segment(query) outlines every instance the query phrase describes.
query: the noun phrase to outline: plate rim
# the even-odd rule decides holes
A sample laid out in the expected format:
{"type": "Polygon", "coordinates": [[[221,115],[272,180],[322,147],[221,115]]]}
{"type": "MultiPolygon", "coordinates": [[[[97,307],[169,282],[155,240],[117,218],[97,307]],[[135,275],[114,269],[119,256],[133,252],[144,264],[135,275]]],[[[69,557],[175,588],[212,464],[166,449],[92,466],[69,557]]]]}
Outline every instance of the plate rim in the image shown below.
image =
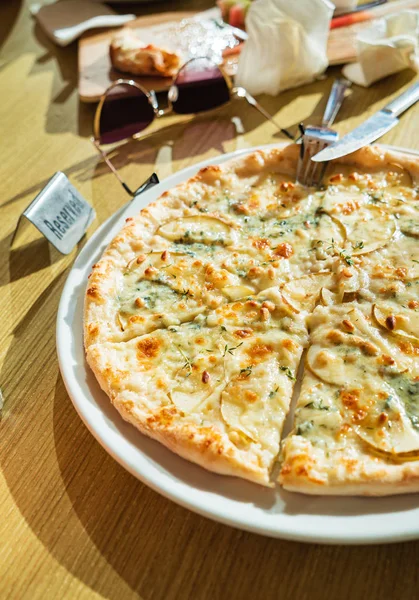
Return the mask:
{"type": "MultiPolygon", "coordinates": [[[[125,469],[151,489],[179,505],[205,517],[232,527],[270,537],[293,541],[313,543],[357,545],[407,541],[419,538],[419,522],[416,528],[409,527],[403,530],[376,532],[373,536],[366,531],[348,531],[343,535],[338,532],[326,531],[320,526],[316,531],[316,526],[311,530],[300,531],[293,526],[272,529],[252,522],[234,514],[228,514],[215,503],[210,508],[195,500],[193,494],[182,494],[175,486],[171,489],[165,479],[158,481],[160,477],[140,469],[118,452],[100,432],[97,424],[93,423],[84,397],[79,398],[72,379],[74,375],[74,366],[67,361],[68,355],[67,337],[73,340],[75,334],[65,318],[69,311],[74,278],[79,267],[97,246],[96,241],[106,239],[106,228],[110,226],[112,231],[122,224],[122,220],[133,205],[130,200],[103,222],[88,240],[76,258],[69,272],[61,294],[56,321],[56,344],[59,367],[67,392],[77,413],[90,432],[105,450],[109,454],[125,469]]],[[[200,168],[214,164],[219,164],[259,150],[266,150],[287,145],[287,141],[273,144],[253,146],[210,158],[191,165],[174,173],[140,196],[139,203],[146,205],[165,191],[194,175],[200,168]]],[[[382,148],[419,156],[419,151],[389,145],[379,144],[382,148]]],[[[196,489],[191,484],[185,484],[191,490],[196,489]]],[[[345,520],[345,514],[338,517],[345,520]]],[[[84,357],[84,347],[81,351],[84,357]]],[[[134,209],[133,214],[139,211],[134,209]]],[[[392,496],[397,499],[401,496],[392,496]]],[[[225,476],[216,475],[221,478],[225,476]]],[[[310,498],[320,498],[316,496],[310,498]]]]}

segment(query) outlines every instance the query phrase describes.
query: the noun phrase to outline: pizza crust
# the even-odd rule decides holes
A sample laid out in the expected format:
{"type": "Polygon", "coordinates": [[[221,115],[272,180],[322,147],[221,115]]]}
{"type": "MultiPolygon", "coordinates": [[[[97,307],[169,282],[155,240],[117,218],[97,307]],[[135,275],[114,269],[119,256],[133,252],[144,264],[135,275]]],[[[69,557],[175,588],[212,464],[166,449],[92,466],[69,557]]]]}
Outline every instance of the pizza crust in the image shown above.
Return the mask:
{"type": "Polygon", "coordinates": [[[103,359],[100,355],[100,347],[93,347],[88,349],[86,354],[88,363],[103,390],[110,398],[112,403],[124,420],[132,424],[143,434],[161,443],[176,454],[209,470],[223,475],[238,476],[268,487],[273,487],[273,483],[269,480],[269,469],[251,461],[244,462],[237,449],[213,428],[209,427],[199,429],[190,425],[181,425],[173,419],[177,412],[169,409],[160,412],[142,411],[132,401],[126,400],[115,394],[106,377],[106,368],[103,368],[103,359]]]}
{"type": "Polygon", "coordinates": [[[316,455],[311,445],[292,435],[284,441],[283,451],[288,458],[282,466],[278,481],[286,490],[315,495],[331,495],[384,496],[419,492],[419,462],[411,462],[400,465],[384,461],[380,458],[364,454],[357,441],[352,438],[351,443],[359,451],[361,458],[357,460],[346,459],[341,461],[337,457],[336,464],[326,470],[322,465],[320,460],[316,460],[316,455]]]}

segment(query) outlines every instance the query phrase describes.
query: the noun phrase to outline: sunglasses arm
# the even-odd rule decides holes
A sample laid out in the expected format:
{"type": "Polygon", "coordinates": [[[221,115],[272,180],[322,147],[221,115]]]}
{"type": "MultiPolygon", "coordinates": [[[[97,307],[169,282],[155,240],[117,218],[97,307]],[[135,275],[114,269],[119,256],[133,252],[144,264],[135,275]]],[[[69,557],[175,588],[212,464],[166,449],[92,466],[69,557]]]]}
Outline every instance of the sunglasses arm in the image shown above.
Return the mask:
{"type": "Polygon", "coordinates": [[[294,137],[290,132],[285,129],[281,128],[272,116],[257,102],[255,98],[248,93],[244,88],[240,87],[234,87],[232,93],[237,97],[243,98],[260,113],[268,120],[275,125],[278,130],[282,132],[285,136],[294,141],[294,137]]]}
{"type": "Polygon", "coordinates": [[[127,184],[123,181],[118,172],[113,165],[105,153],[100,146],[97,140],[92,137],[90,139],[94,146],[102,157],[112,172],[114,174],[125,190],[131,197],[135,197],[135,192],[132,191],[127,184]]]}

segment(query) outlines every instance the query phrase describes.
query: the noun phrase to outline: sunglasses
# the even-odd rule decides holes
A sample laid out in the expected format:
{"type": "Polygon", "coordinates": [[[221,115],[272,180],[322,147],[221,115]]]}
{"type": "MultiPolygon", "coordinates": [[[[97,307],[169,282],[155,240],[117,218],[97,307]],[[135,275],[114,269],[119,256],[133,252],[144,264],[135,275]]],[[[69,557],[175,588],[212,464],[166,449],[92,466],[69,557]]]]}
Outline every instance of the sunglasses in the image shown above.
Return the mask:
{"type": "Polygon", "coordinates": [[[173,112],[182,115],[200,113],[222,106],[235,98],[243,98],[287,137],[293,139],[292,135],[286,130],[280,127],[269,113],[242,87],[234,87],[230,78],[219,65],[207,58],[194,58],[185,63],[174,77],[168,91],[166,108],[160,108],[155,92],[149,91],[133,80],[120,79],[111,84],[100,99],[94,119],[94,136],[91,140],[108,166],[128,193],[133,196],[139,193],[143,186],[134,191],[124,182],[101,146],[105,144],[113,144],[136,136],[147,128],[155,119],[173,112]]]}

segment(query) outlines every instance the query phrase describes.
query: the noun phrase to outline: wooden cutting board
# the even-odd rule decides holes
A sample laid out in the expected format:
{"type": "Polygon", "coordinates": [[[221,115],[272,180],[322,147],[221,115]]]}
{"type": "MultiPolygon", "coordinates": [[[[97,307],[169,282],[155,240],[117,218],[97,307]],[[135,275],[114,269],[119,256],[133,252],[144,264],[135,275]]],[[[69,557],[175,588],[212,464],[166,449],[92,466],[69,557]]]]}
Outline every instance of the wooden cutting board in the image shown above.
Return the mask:
{"type": "Polygon", "coordinates": [[[341,27],[331,30],[329,34],[327,53],[330,65],[344,64],[355,61],[357,56],[356,45],[356,37],[358,32],[372,25],[370,20],[365,22],[345,27],[341,27]]]}

